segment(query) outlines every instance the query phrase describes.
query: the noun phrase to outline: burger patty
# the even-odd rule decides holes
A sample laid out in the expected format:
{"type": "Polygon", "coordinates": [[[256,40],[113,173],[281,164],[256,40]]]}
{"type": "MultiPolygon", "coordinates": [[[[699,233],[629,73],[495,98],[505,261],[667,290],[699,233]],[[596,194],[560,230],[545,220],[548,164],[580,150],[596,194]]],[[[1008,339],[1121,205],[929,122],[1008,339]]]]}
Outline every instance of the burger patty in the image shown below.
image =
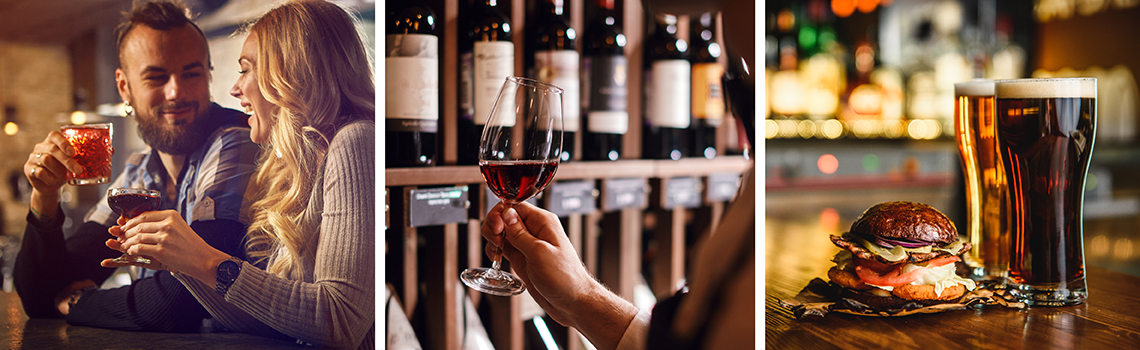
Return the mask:
{"type": "MultiPolygon", "coordinates": [[[[887,265],[900,265],[906,263],[918,263],[934,259],[943,256],[955,255],[945,251],[933,251],[929,253],[914,253],[908,252],[907,258],[894,262],[887,260],[881,256],[870,251],[865,248],[857,241],[851,237],[846,235],[842,236],[831,235],[830,238],[834,245],[849,251],[856,257],[867,260],[874,260],[887,265]]],[[[972,247],[971,242],[962,242],[963,248],[959,253],[969,251],[972,247]]]]}

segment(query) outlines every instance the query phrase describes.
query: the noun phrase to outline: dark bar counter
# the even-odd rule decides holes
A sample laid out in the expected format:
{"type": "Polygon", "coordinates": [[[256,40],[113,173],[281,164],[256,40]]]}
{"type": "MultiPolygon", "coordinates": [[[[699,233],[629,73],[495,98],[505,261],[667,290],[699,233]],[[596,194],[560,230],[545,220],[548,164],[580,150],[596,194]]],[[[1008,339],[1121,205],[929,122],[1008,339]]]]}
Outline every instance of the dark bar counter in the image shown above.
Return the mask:
{"type": "Polygon", "coordinates": [[[300,346],[292,342],[239,333],[174,333],[134,332],[68,325],[64,319],[29,319],[25,314],[18,295],[13,292],[0,292],[0,308],[3,312],[0,321],[0,348],[13,349],[240,349],[244,350],[261,349],[279,349],[300,346]]]}

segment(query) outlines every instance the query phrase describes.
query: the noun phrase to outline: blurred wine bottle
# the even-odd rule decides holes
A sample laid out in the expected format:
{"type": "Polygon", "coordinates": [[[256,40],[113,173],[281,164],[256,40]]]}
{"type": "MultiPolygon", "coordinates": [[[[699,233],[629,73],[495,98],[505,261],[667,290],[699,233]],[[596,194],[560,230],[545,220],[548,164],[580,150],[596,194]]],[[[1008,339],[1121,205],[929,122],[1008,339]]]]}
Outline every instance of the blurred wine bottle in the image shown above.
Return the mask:
{"type": "Polygon", "coordinates": [[[716,142],[717,128],[721,125],[725,112],[725,105],[721,80],[724,74],[724,67],[717,62],[721,54],[721,49],[718,43],[713,40],[713,34],[715,30],[714,14],[705,13],[691,19],[689,40],[693,43],[693,49],[690,61],[692,65],[691,109],[692,117],[691,123],[693,150],[693,156],[711,159],[717,156],[716,142]]]}
{"type": "Polygon", "coordinates": [[[460,36],[460,60],[459,115],[457,122],[458,162],[463,165],[471,165],[478,164],[478,149],[483,127],[489,118],[490,111],[504,82],[506,77],[514,75],[514,46],[511,40],[512,29],[509,20],[500,11],[498,0],[477,0],[472,7],[472,14],[460,36]]]}
{"type": "Polygon", "coordinates": [[[386,167],[399,167],[428,166],[435,164],[437,154],[436,147],[439,113],[439,40],[435,30],[435,14],[426,4],[417,0],[400,0],[392,3],[387,12],[387,31],[385,47],[385,116],[386,126],[385,137],[386,167]]]}
{"type": "Polygon", "coordinates": [[[614,161],[621,158],[623,137],[628,130],[627,91],[627,64],[624,50],[626,39],[622,32],[615,9],[615,0],[598,0],[596,15],[589,19],[583,40],[584,69],[583,80],[583,90],[587,95],[585,102],[585,131],[583,135],[582,156],[583,160],[607,160],[614,161]]]}
{"type": "Polygon", "coordinates": [[[543,0],[538,7],[539,20],[527,26],[527,74],[532,78],[562,88],[563,132],[562,152],[560,156],[560,161],[569,161],[575,148],[575,134],[580,128],[580,91],[579,55],[576,49],[577,34],[564,18],[564,0],[543,0]]]}
{"type": "MultiPolygon", "coordinates": [[[[687,155],[690,148],[688,130],[690,123],[690,67],[687,42],[677,38],[677,18],[672,15],[657,15],[647,31],[645,47],[645,113],[643,133],[643,157],[649,159],[669,159],[678,160],[687,155]]],[[[654,18],[650,13],[646,18],[654,18]]]]}

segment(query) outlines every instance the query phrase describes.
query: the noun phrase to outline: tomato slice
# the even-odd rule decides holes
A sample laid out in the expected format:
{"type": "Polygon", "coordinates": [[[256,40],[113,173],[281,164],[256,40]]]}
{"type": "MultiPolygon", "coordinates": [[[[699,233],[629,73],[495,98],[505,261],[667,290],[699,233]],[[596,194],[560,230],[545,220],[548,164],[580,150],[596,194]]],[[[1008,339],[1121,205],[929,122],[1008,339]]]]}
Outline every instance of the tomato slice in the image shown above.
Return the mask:
{"type": "Polygon", "coordinates": [[[856,272],[863,282],[878,286],[884,286],[895,287],[907,284],[916,280],[926,273],[927,268],[921,267],[907,273],[901,273],[903,267],[881,274],[876,272],[871,269],[861,266],[856,266],[856,272]]]}
{"type": "Polygon", "coordinates": [[[927,261],[927,267],[935,267],[942,266],[947,264],[956,262],[962,260],[958,256],[953,255],[947,256],[939,258],[934,259],[927,261]]]}
{"type": "MultiPolygon", "coordinates": [[[[901,273],[905,265],[901,265],[894,269],[884,272],[875,268],[881,268],[886,265],[878,264],[856,265],[855,269],[857,274],[864,283],[880,286],[896,287],[910,283],[920,278],[926,273],[928,269],[953,263],[961,259],[957,256],[948,256],[929,260],[926,267],[919,267],[907,273],[901,273]]],[[[867,262],[867,259],[859,262],[862,263],[867,262]]]]}

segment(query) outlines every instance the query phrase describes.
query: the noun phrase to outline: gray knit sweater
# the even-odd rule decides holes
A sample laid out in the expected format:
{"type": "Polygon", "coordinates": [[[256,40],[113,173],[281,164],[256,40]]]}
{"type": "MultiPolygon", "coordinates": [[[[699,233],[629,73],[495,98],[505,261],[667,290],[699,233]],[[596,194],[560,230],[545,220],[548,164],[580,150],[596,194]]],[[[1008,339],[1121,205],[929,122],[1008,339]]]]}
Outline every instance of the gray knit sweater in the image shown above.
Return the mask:
{"type": "MultiPolygon", "coordinates": [[[[323,183],[323,211],[318,237],[310,241],[308,249],[317,253],[303,256],[303,280],[291,280],[259,269],[248,263],[243,264],[241,273],[223,298],[215,292],[214,283],[207,284],[185,275],[175,274],[215,319],[231,330],[270,337],[288,336],[301,342],[323,347],[369,349],[374,348],[375,326],[375,199],[375,139],[373,121],[360,121],[344,126],[333,138],[327,155],[323,183]]],[[[320,208],[321,203],[309,203],[310,210],[320,208]]]]}

